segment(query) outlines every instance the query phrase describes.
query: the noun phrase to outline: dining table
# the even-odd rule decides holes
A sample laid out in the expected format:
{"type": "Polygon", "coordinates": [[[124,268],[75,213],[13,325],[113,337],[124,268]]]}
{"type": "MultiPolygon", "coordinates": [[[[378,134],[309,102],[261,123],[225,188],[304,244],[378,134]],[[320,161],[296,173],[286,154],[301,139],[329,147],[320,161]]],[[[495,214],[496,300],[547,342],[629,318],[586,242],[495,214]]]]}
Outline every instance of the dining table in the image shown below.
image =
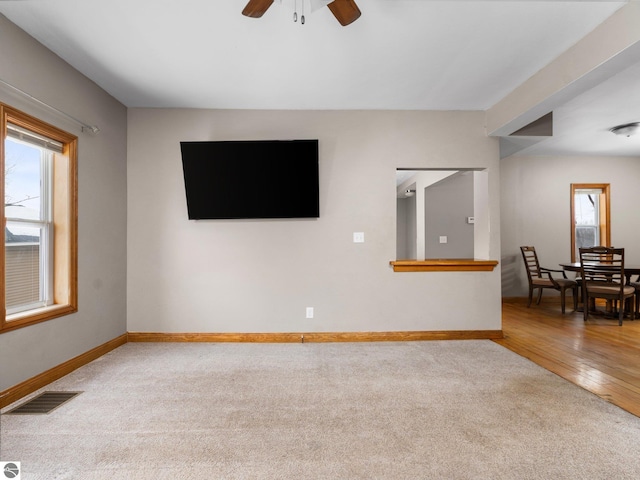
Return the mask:
{"type": "MultiPolygon", "coordinates": [[[[624,265],[624,272],[626,279],[626,283],[629,283],[634,276],[640,276],[640,265],[624,265]]],[[[574,272],[579,273],[581,270],[581,266],[580,262],[571,262],[569,263],[561,263],[559,264],[564,271],[574,272]]]]}
{"type": "MultiPolygon", "coordinates": [[[[626,280],[626,285],[630,282],[634,276],[640,276],[640,265],[624,265],[624,273],[626,280]]],[[[559,264],[564,271],[579,273],[581,272],[581,262],[570,262],[568,263],[561,263],[559,264]]],[[[595,304],[591,304],[589,311],[596,314],[604,314],[606,315],[611,313],[611,309],[610,300],[607,303],[607,312],[600,312],[595,308],[595,304]]],[[[578,311],[582,311],[582,307],[578,307],[578,311]]]]}

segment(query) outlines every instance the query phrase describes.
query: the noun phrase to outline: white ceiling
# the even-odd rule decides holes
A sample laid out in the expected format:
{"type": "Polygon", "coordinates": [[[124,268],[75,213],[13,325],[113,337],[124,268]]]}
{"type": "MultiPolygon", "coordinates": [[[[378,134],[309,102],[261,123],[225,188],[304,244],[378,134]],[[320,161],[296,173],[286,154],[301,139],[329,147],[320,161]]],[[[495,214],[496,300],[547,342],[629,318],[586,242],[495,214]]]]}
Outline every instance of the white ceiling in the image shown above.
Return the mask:
{"type": "MultiPolygon", "coordinates": [[[[390,109],[413,110],[486,110],[595,28],[623,5],[626,1],[548,0],[356,0],[363,14],[359,20],[343,28],[326,7],[306,16],[306,24],[293,23],[291,10],[276,1],[261,19],[246,18],[240,14],[247,0],[0,0],[0,12],[129,107],[176,107],[242,109],[390,109]]],[[[590,153],[607,154],[640,155],[640,143],[620,148],[611,142],[621,140],[606,130],[619,123],[640,120],[640,110],[639,67],[633,67],[609,79],[611,86],[602,85],[554,111],[555,137],[527,149],[533,153],[575,152],[578,147],[590,153]],[[605,132],[599,141],[582,129],[587,127],[605,132]]]]}

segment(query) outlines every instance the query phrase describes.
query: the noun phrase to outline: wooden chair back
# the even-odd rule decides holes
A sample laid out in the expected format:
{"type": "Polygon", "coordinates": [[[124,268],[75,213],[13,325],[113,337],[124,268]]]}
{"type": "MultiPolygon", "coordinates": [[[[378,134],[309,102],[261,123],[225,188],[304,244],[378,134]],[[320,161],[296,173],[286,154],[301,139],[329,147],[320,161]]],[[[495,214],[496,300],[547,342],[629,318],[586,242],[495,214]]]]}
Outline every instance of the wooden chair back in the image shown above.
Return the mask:
{"type": "Polygon", "coordinates": [[[618,307],[618,315],[619,325],[622,325],[625,309],[625,304],[627,300],[631,301],[635,295],[635,287],[626,284],[624,269],[625,255],[624,248],[603,247],[579,248],[581,268],[583,300],[584,304],[584,319],[587,320],[589,311],[594,303],[590,299],[600,298],[612,301],[614,309],[618,307]]]}
{"type": "Polygon", "coordinates": [[[581,275],[584,281],[612,283],[624,285],[625,281],[624,268],[624,248],[620,248],[597,246],[598,247],[580,248],[581,275]]]}
{"type": "Polygon", "coordinates": [[[529,283],[531,283],[534,279],[542,277],[540,270],[540,266],[536,252],[535,247],[531,246],[521,246],[520,248],[522,254],[529,283]]]}

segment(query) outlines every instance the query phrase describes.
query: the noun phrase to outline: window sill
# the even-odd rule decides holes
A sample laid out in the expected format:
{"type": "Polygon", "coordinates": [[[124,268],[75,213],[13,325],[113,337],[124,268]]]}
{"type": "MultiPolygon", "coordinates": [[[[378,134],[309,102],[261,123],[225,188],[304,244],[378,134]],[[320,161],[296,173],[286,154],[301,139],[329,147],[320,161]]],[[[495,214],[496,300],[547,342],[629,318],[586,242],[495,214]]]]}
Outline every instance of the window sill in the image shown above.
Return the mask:
{"type": "Polygon", "coordinates": [[[7,315],[0,329],[0,333],[24,327],[55,318],[76,312],[77,308],[73,305],[67,304],[61,305],[54,305],[26,311],[10,315],[7,315]]]}
{"type": "Polygon", "coordinates": [[[456,259],[426,259],[424,260],[402,260],[390,261],[390,264],[393,268],[394,272],[423,272],[446,271],[493,271],[495,267],[499,262],[495,260],[456,259]]]}

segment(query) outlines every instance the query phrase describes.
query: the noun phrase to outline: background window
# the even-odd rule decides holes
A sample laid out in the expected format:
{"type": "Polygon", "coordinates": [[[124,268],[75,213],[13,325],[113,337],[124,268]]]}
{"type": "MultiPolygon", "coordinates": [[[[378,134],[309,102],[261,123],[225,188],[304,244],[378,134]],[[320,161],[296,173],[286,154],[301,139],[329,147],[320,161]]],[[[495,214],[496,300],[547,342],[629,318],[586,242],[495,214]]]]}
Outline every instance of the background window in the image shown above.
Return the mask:
{"type": "Polygon", "coordinates": [[[579,248],[597,246],[610,246],[610,224],[609,193],[609,184],[571,184],[571,213],[572,223],[571,227],[572,255],[572,261],[578,261],[579,248]]]}
{"type": "Polygon", "coordinates": [[[2,190],[5,206],[2,212],[5,228],[5,248],[0,251],[0,263],[4,280],[0,287],[4,310],[0,331],[11,330],[77,311],[77,138],[63,131],[0,103],[2,141],[0,147],[2,190]]]}

